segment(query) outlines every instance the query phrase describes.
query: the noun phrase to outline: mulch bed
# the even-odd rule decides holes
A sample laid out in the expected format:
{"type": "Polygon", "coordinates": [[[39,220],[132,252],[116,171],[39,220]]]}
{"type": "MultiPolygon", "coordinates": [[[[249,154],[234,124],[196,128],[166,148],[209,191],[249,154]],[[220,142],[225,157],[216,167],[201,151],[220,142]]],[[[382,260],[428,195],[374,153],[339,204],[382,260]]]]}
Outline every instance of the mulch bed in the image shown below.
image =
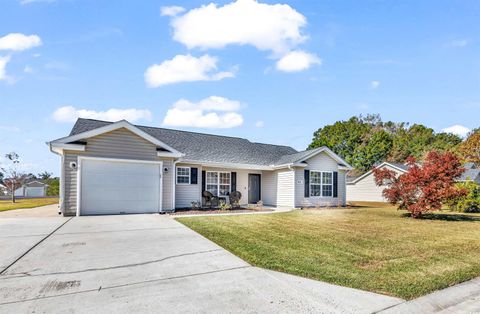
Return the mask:
{"type": "Polygon", "coordinates": [[[228,210],[214,209],[190,210],[192,209],[178,209],[174,212],[168,214],[172,215],[195,215],[216,214],[223,214],[228,213],[232,214],[237,213],[241,213],[262,212],[269,212],[273,211],[272,209],[257,207],[259,208],[241,208],[228,210]]]}

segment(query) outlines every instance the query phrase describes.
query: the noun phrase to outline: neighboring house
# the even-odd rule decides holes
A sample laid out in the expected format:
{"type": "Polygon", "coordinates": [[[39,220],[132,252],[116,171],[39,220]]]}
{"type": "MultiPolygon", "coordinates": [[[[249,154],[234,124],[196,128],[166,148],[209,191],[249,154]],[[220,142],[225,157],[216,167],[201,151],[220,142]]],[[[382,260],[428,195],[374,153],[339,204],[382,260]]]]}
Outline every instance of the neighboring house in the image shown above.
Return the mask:
{"type": "Polygon", "coordinates": [[[300,207],[324,205],[337,206],[346,204],[345,173],[352,168],[344,160],[325,147],[299,152],[291,147],[256,143],[240,138],[190,132],[168,129],[133,125],[124,120],[115,123],[86,119],[78,119],[69,136],[49,142],[50,149],[61,156],[61,209],[64,215],[79,215],[158,212],[190,207],[192,202],[202,202],[202,191],[209,191],[216,196],[223,197],[236,190],[242,193],[241,204],[255,204],[262,200],[264,205],[287,207],[300,207]]]}
{"type": "Polygon", "coordinates": [[[46,196],[48,185],[39,181],[31,181],[27,183],[26,183],[16,190],[15,191],[15,196],[20,197],[42,197],[46,196]]]}
{"type": "Polygon", "coordinates": [[[457,181],[461,182],[472,181],[477,182],[475,183],[480,184],[480,170],[476,164],[470,162],[463,165],[465,169],[465,171],[457,181]]]}
{"type": "MultiPolygon", "coordinates": [[[[377,186],[375,183],[373,169],[360,176],[353,178],[347,176],[346,191],[347,189],[347,201],[360,201],[383,202],[388,202],[383,196],[382,193],[386,186],[377,186]]],[[[473,181],[480,184],[480,170],[474,163],[467,163],[462,166],[465,168],[465,172],[456,180],[458,182],[473,181]]],[[[400,175],[408,171],[408,167],[404,164],[384,162],[375,167],[378,169],[386,168],[394,171],[399,175],[400,175]]]]}
{"type": "MultiPolygon", "coordinates": [[[[346,188],[347,194],[347,201],[357,201],[380,202],[387,202],[387,200],[383,197],[382,193],[386,186],[376,186],[373,171],[372,169],[364,174],[358,177],[354,178],[347,178],[346,188]]],[[[391,170],[395,172],[399,175],[407,172],[408,168],[405,164],[384,162],[375,167],[378,169],[387,169],[391,170]]]]}
{"type": "Polygon", "coordinates": [[[8,191],[7,187],[2,184],[0,184],[0,196],[3,196],[8,195],[8,191]]]}

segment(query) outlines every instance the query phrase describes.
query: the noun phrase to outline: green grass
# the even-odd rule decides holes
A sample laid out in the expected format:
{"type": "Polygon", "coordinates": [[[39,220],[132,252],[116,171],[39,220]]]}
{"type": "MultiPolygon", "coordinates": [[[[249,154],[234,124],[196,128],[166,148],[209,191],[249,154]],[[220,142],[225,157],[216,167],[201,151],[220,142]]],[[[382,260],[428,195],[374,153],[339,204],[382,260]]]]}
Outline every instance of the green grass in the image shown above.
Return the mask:
{"type": "Polygon", "coordinates": [[[59,199],[55,197],[50,197],[52,198],[42,198],[20,199],[16,199],[16,203],[12,203],[11,200],[0,200],[0,212],[3,211],[18,209],[27,208],[32,208],[45,205],[56,204],[59,202],[59,199]]]}
{"type": "Polygon", "coordinates": [[[462,282],[480,275],[480,214],[455,214],[443,212],[427,215],[425,219],[414,219],[405,217],[405,212],[389,208],[371,208],[362,208],[326,210],[309,210],[263,215],[223,216],[178,218],[177,220],[225,248],[253,265],[336,284],[409,299],[462,282]]]}

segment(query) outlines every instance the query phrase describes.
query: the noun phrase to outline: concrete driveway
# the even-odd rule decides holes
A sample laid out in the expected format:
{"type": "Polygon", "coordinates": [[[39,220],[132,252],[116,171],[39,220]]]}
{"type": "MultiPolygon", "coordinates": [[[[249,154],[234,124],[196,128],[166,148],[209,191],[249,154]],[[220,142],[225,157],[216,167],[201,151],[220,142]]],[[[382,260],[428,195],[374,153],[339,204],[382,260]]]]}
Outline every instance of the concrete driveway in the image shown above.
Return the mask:
{"type": "Polygon", "coordinates": [[[316,312],[369,313],[391,307],[402,302],[402,300],[363,291],[337,286],[253,267],[215,244],[170,218],[158,215],[130,215],[66,218],[0,218],[0,272],[0,313],[74,312],[79,313],[110,312],[192,312],[199,313],[250,312],[316,312]]]}

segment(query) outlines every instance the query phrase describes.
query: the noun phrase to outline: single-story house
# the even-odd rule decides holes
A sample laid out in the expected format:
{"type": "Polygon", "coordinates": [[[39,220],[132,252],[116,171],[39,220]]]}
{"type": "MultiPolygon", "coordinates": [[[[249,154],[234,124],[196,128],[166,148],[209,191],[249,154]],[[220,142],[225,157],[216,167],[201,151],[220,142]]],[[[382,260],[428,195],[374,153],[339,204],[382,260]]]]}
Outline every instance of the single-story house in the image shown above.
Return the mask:
{"type": "Polygon", "coordinates": [[[0,196],[4,195],[8,195],[8,191],[7,187],[2,184],[0,184],[0,196]]]}
{"type": "MultiPolygon", "coordinates": [[[[357,201],[380,202],[387,202],[387,200],[383,197],[382,193],[385,188],[384,186],[377,186],[374,178],[373,169],[360,176],[356,177],[347,177],[346,181],[347,201],[357,201]]],[[[374,168],[381,169],[387,169],[391,170],[395,172],[399,175],[404,173],[409,169],[405,164],[397,163],[383,162],[374,168]]]]}
{"type": "Polygon", "coordinates": [[[34,180],[35,181],[31,181],[24,184],[19,188],[15,190],[15,196],[20,197],[42,197],[46,196],[47,192],[48,185],[42,182],[34,180]]]}
{"type": "MultiPolygon", "coordinates": [[[[346,183],[347,197],[347,201],[359,201],[382,202],[388,202],[383,196],[382,193],[386,186],[377,186],[375,183],[373,169],[360,176],[356,177],[350,177],[347,175],[346,183]]],[[[473,181],[480,184],[480,169],[473,163],[467,163],[462,166],[465,168],[465,172],[456,180],[458,182],[473,181]]],[[[382,169],[386,168],[395,172],[400,175],[408,171],[408,165],[397,163],[384,162],[375,167],[378,169],[382,169]]]]}
{"type": "Polygon", "coordinates": [[[479,167],[474,163],[470,162],[463,165],[464,169],[465,167],[465,171],[457,181],[461,182],[472,181],[478,184],[480,184],[480,171],[479,167]]]}
{"type": "Polygon", "coordinates": [[[231,191],[239,191],[242,195],[240,205],[256,204],[260,201],[265,205],[281,207],[342,206],[346,204],[345,173],[353,168],[340,157],[326,147],[299,152],[291,147],[251,142],[243,138],[198,133],[162,128],[134,125],[126,121],[110,122],[79,118],[68,136],[49,142],[51,151],[61,156],[60,197],[61,210],[64,215],[82,215],[161,212],[190,207],[193,202],[201,202],[203,191],[208,191],[219,197],[227,197],[231,191]]]}

